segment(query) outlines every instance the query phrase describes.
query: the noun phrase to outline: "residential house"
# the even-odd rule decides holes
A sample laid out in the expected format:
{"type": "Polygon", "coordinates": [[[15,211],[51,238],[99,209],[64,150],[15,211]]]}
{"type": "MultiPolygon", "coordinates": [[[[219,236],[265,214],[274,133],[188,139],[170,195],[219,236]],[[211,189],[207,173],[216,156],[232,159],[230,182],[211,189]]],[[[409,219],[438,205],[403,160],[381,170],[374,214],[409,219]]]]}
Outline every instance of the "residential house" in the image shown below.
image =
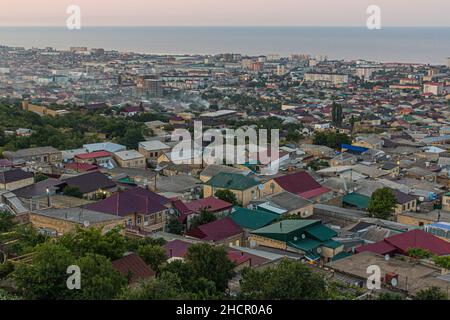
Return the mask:
{"type": "Polygon", "coordinates": [[[384,142],[383,140],[375,135],[371,135],[369,136],[360,136],[356,137],[352,144],[352,145],[366,148],[371,149],[382,149],[384,142]]]}
{"type": "Polygon", "coordinates": [[[249,239],[250,247],[254,247],[261,246],[289,251],[295,252],[303,254],[305,258],[311,261],[316,261],[321,259],[327,262],[331,260],[336,255],[343,251],[343,244],[332,239],[337,236],[337,232],[323,225],[320,220],[303,220],[286,220],[278,222],[256,230],[251,231],[249,239]]]}
{"type": "Polygon", "coordinates": [[[248,205],[250,201],[260,198],[260,193],[259,182],[252,178],[241,174],[231,173],[223,173],[223,172],[216,175],[206,182],[204,184],[204,190],[203,190],[205,198],[209,197],[214,196],[217,191],[222,190],[228,190],[235,194],[237,199],[238,203],[244,207],[248,205]]]}
{"type": "Polygon", "coordinates": [[[124,218],[127,228],[131,230],[135,230],[139,232],[151,232],[164,230],[166,222],[166,214],[171,205],[170,200],[167,198],[150,191],[138,187],[118,192],[107,198],[98,202],[84,206],[87,209],[102,212],[122,217],[124,218]]]}
{"type": "Polygon", "coordinates": [[[259,199],[251,202],[251,206],[255,206],[259,209],[279,215],[296,216],[303,218],[307,218],[313,214],[314,206],[313,202],[295,194],[286,191],[282,191],[282,192],[271,195],[266,196],[259,199]]]}
{"type": "Polygon", "coordinates": [[[83,197],[89,199],[93,199],[106,196],[117,190],[117,186],[115,182],[110,179],[99,171],[94,171],[81,174],[75,176],[62,179],[60,184],[58,186],[60,190],[64,191],[64,187],[74,187],[78,188],[83,195],[83,197]]]}
{"type": "Polygon", "coordinates": [[[10,191],[34,184],[34,177],[33,173],[24,171],[18,168],[4,171],[0,171],[0,190],[8,190],[10,191]]]}
{"type": "Polygon", "coordinates": [[[199,178],[203,183],[206,182],[219,173],[232,173],[241,174],[250,173],[250,171],[248,168],[245,172],[244,169],[237,168],[230,166],[218,164],[210,164],[200,173],[200,177],[199,178]]]}
{"type": "Polygon", "coordinates": [[[144,155],[147,160],[149,160],[156,161],[162,154],[170,152],[171,148],[171,147],[162,142],[158,140],[151,140],[153,141],[149,141],[139,142],[139,147],[138,149],[140,153],[144,155]]]}
{"type": "Polygon", "coordinates": [[[110,142],[102,142],[100,143],[86,144],[82,147],[89,153],[90,153],[98,151],[106,151],[112,154],[117,152],[124,151],[126,150],[126,146],[110,142]]]}
{"type": "Polygon", "coordinates": [[[148,280],[156,277],[156,273],[145,263],[145,261],[135,253],[130,253],[119,259],[112,261],[112,267],[128,280],[129,286],[134,286],[138,285],[142,281],[148,280]]]}
{"type": "Polygon", "coordinates": [[[112,158],[112,154],[106,151],[95,151],[95,152],[79,154],[75,155],[74,159],[75,163],[83,164],[98,165],[96,166],[106,167],[110,165],[112,158]]]}
{"type": "Polygon", "coordinates": [[[102,233],[106,233],[117,227],[123,226],[124,222],[123,218],[113,215],[81,208],[77,207],[72,208],[36,210],[29,213],[29,220],[34,228],[43,233],[53,236],[60,236],[77,229],[78,228],[93,228],[100,229],[102,233]]]}
{"type": "Polygon", "coordinates": [[[114,158],[120,167],[125,168],[136,168],[145,169],[147,165],[146,162],[144,155],[134,150],[129,150],[125,151],[122,151],[114,153],[114,158]]]}
{"type": "Polygon", "coordinates": [[[381,255],[393,255],[397,254],[404,255],[408,255],[408,250],[412,248],[418,248],[427,250],[435,255],[441,256],[450,254],[450,243],[440,239],[433,235],[422,230],[416,229],[386,238],[379,242],[355,248],[357,253],[369,251],[381,255]]]}
{"type": "Polygon", "coordinates": [[[240,207],[234,207],[232,212],[229,217],[237,224],[246,230],[254,230],[259,229],[268,225],[269,225],[279,219],[279,215],[277,214],[258,209],[254,210],[240,207]]]}
{"type": "Polygon", "coordinates": [[[4,157],[9,160],[15,164],[19,163],[32,162],[30,161],[52,164],[57,164],[62,162],[62,152],[52,147],[47,147],[43,147],[24,149],[19,150],[14,152],[8,151],[3,152],[4,157]]]}
{"type": "Polygon", "coordinates": [[[205,224],[198,226],[197,228],[191,229],[186,232],[186,236],[192,237],[198,239],[216,244],[232,245],[239,246],[243,243],[243,229],[239,225],[235,223],[231,217],[225,217],[218,220],[205,224]]]}
{"type": "Polygon", "coordinates": [[[333,196],[333,192],[328,188],[324,187],[319,183],[306,171],[302,171],[296,173],[284,175],[270,180],[264,183],[263,194],[268,195],[279,193],[283,191],[287,191],[291,193],[314,202],[329,201],[333,196]]]}

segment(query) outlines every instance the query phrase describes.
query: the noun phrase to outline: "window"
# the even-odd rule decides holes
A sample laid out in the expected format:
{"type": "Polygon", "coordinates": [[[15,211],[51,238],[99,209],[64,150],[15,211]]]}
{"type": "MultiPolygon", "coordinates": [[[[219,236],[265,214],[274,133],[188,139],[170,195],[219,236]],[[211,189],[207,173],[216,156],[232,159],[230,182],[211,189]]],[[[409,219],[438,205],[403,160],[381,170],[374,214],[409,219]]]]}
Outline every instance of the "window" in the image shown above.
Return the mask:
{"type": "Polygon", "coordinates": [[[406,205],[404,203],[403,207],[403,211],[406,211],[406,205]]]}
{"type": "Polygon", "coordinates": [[[133,225],[132,224],[132,219],[128,219],[127,224],[129,226],[133,225]]]}
{"type": "Polygon", "coordinates": [[[149,216],[145,216],[144,219],[144,226],[148,226],[149,222],[149,216]]]}
{"type": "Polygon", "coordinates": [[[139,226],[142,222],[142,220],[141,216],[138,216],[137,219],[137,223],[139,226]]]}

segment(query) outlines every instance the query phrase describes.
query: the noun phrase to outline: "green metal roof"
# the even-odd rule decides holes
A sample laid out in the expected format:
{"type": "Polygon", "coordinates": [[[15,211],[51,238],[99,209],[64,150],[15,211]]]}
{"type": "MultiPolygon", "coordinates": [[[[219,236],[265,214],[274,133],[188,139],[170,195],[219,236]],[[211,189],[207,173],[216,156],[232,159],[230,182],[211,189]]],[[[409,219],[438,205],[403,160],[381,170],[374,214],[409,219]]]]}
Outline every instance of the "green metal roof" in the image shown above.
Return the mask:
{"type": "Polygon", "coordinates": [[[248,229],[252,229],[252,230],[261,228],[269,224],[278,219],[279,215],[259,210],[252,210],[240,207],[234,207],[235,211],[233,211],[230,215],[234,222],[244,228],[248,229]]]}
{"type": "Polygon", "coordinates": [[[336,261],[350,256],[353,254],[343,251],[335,255],[332,259],[332,261],[336,261]]]}
{"type": "Polygon", "coordinates": [[[323,246],[324,246],[328,248],[335,249],[340,247],[341,245],[342,247],[342,243],[339,242],[334,240],[329,240],[325,242],[324,241],[323,246]]]}
{"type": "Polygon", "coordinates": [[[285,234],[316,224],[321,220],[283,220],[283,221],[252,231],[252,233],[257,234],[264,234],[268,233],[273,234],[285,234]]]}
{"type": "Polygon", "coordinates": [[[315,238],[320,241],[326,241],[337,235],[337,232],[321,224],[320,225],[314,226],[310,228],[308,228],[305,232],[307,233],[314,238],[315,238]]]}
{"type": "Polygon", "coordinates": [[[255,180],[241,174],[227,173],[221,172],[214,176],[208,181],[205,184],[213,187],[234,190],[245,190],[258,185],[260,183],[255,180]]]}
{"type": "Polygon", "coordinates": [[[306,239],[302,239],[295,241],[288,242],[288,245],[295,248],[299,249],[306,252],[313,250],[321,246],[322,246],[322,242],[315,240],[307,238],[306,239]]]}
{"type": "Polygon", "coordinates": [[[360,209],[367,209],[369,204],[370,198],[364,195],[357,193],[351,193],[346,195],[342,198],[343,203],[354,206],[360,209]]]}

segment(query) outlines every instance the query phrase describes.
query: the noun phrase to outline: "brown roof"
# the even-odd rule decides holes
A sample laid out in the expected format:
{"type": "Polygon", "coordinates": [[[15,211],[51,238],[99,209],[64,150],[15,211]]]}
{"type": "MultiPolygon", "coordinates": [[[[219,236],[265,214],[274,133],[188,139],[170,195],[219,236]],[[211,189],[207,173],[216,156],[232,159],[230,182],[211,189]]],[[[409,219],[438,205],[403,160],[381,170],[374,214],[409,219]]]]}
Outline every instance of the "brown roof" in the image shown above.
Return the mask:
{"type": "Polygon", "coordinates": [[[0,183],[6,184],[9,183],[26,179],[32,178],[34,175],[30,172],[26,172],[20,169],[12,169],[14,170],[5,171],[1,171],[0,174],[0,183]]]}
{"type": "Polygon", "coordinates": [[[155,272],[136,254],[132,253],[112,262],[113,268],[122,274],[126,278],[130,275],[131,279],[129,281],[130,284],[138,281],[142,279],[146,279],[151,278],[155,276],[155,272]]]}

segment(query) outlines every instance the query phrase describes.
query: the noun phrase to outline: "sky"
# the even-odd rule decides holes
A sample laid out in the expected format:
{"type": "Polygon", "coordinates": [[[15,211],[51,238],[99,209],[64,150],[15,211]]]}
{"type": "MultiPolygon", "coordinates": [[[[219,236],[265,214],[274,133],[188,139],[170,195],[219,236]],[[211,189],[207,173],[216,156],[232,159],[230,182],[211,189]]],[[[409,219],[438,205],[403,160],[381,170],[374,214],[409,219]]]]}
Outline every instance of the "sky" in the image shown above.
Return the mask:
{"type": "Polygon", "coordinates": [[[383,26],[450,26],[450,0],[444,0],[125,0],[0,0],[0,26],[59,26],[64,27],[69,16],[66,12],[68,5],[78,5],[81,10],[81,20],[82,26],[365,26],[368,15],[365,11],[369,5],[378,5],[381,9],[381,21],[383,26]]]}

